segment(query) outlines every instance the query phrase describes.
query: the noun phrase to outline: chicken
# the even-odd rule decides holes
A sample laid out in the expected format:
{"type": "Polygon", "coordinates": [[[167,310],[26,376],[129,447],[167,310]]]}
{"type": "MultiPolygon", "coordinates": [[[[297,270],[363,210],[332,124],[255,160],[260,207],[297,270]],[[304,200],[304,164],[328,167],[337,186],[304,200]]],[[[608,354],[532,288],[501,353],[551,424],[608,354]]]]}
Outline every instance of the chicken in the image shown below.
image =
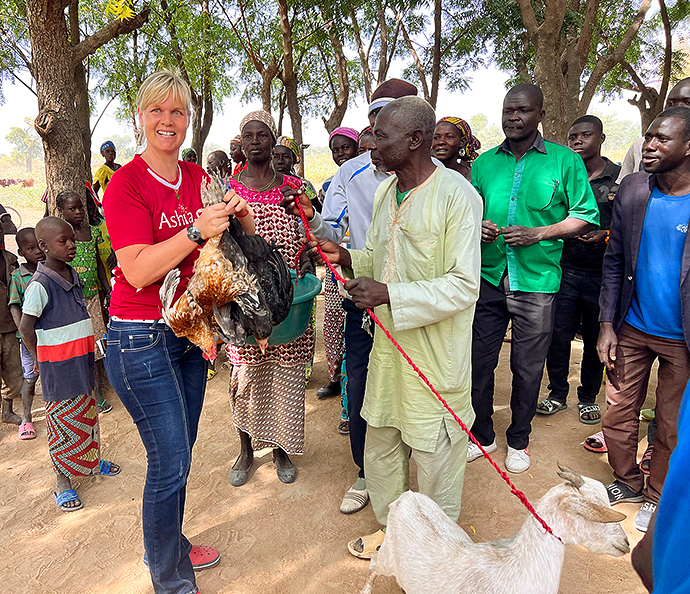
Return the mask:
{"type": "MultiPolygon", "coordinates": [[[[273,327],[286,317],[292,302],[293,289],[287,264],[275,245],[269,245],[262,237],[246,235],[238,219],[231,215],[229,227],[223,233],[209,239],[202,248],[196,261],[187,288],[176,302],[172,304],[180,279],[179,269],[172,269],[165,278],[160,290],[163,318],[177,336],[184,336],[203,350],[205,356],[213,360],[216,355],[216,334],[225,341],[238,345],[244,344],[247,336],[254,335],[260,347],[264,350],[273,327]]],[[[207,182],[202,181],[201,194],[204,207],[220,202],[224,194],[223,185],[216,177],[207,182]]]]}

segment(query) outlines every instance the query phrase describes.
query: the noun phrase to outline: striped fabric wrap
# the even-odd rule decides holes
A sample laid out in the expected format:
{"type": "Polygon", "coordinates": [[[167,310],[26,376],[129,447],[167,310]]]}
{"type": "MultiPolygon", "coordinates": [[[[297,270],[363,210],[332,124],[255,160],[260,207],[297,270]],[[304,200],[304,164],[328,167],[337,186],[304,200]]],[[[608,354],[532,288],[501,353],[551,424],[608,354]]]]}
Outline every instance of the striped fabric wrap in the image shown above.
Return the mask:
{"type": "Polygon", "coordinates": [[[84,394],[76,398],[54,402],[46,402],[46,423],[48,438],[49,452],[55,472],[68,477],[83,476],[98,474],[100,461],[100,435],[96,403],[93,396],[84,394]]]}

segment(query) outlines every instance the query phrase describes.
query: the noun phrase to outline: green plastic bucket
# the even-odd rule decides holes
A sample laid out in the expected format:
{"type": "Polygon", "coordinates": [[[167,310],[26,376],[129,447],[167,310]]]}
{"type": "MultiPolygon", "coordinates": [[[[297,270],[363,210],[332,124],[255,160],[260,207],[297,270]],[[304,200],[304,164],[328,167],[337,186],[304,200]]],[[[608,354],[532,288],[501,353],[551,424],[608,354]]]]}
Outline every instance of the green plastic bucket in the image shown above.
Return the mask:
{"type": "MultiPolygon", "coordinates": [[[[321,292],[322,286],[321,281],[312,274],[307,273],[304,278],[300,279],[293,287],[293,301],[287,317],[278,326],[274,327],[267,343],[273,346],[288,343],[303,335],[309,323],[315,297],[321,292]]],[[[254,336],[248,336],[246,343],[252,345],[257,345],[254,336]]],[[[295,271],[291,269],[291,276],[293,283],[296,277],[295,271]]]]}

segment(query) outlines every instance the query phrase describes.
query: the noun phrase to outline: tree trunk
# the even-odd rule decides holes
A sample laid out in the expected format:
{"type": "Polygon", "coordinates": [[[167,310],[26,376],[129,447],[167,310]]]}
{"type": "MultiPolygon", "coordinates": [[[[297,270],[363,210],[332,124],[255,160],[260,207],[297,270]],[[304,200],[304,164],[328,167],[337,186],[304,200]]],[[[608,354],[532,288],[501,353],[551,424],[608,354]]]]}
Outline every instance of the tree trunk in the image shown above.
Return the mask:
{"type": "Polygon", "coordinates": [[[369,65],[368,56],[365,52],[361,36],[361,31],[354,9],[350,13],[352,25],[352,30],[358,52],[360,63],[362,67],[365,95],[367,103],[371,102],[372,86],[372,79],[371,70],[369,65]]]}
{"type": "Polygon", "coordinates": [[[440,78],[441,60],[442,17],[442,0],[435,0],[434,5],[434,39],[432,65],[431,90],[429,102],[434,109],[436,109],[439,87],[440,78]]]}
{"type": "MultiPolygon", "coordinates": [[[[326,25],[327,32],[336,58],[336,65],[338,80],[338,93],[333,95],[334,103],[334,107],[328,119],[322,117],[326,129],[329,134],[342,123],[343,118],[347,110],[349,98],[349,84],[347,68],[347,59],[344,53],[342,43],[336,32],[332,26],[326,25]]],[[[324,21],[326,21],[323,9],[320,5],[319,7],[324,21]]]]}
{"type": "Polygon", "coordinates": [[[84,145],[75,102],[75,65],[62,3],[55,0],[27,0],[28,21],[39,112],[34,125],[42,139],[45,159],[49,214],[56,214],[55,196],[64,189],[73,189],[85,200],[85,181],[91,176],[84,163],[84,145]]]}
{"type": "Polygon", "coordinates": [[[522,20],[535,52],[534,81],[542,89],[546,114],[543,123],[544,135],[546,139],[564,143],[570,122],[586,113],[598,86],[605,74],[624,60],[625,53],[630,46],[651,5],[651,0],[643,0],[632,22],[616,46],[607,40],[609,46],[607,52],[596,57],[595,65],[582,89],[580,80],[587,63],[595,28],[596,15],[599,4],[598,0],[586,0],[585,13],[582,26],[577,32],[568,31],[564,37],[562,31],[566,7],[565,0],[545,0],[543,4],[543,21],[539,25],[531,0],[517,0],[521,11],[522,20]]]}
{"type": "Polygon", "coordinates": [[[287,0],[277,0],[278,8],[280,17],[283,51],[283,72],[282,79],[285,89],[288,111],[291,121],[292,132],[293,138],[300,150],[300,162],[296,167],[296,171],[299,176],[303,176],[304,152],[301,145],[303,144],[302,125],[302,119],[298,97],[298,81],[294,69],[292,34],[288,11],[287,0]]]}
{"type": "Polygon", "coordinates": [[[75,45],[71,43],[65,13],[68,3],[55,0],[27,0],[27,19],[32,52],[32,71],[35,79],[39,113],[33,125],[42,139],[44,152],[49,213],[54,214],[56,210],[55,197],[61,190],[71,188],[84,198],[86,180],[90,179],[90,168],[84,157],[84,139],[76,106],[75,73],[77,65],[103,45],[118,35],[129,33],[147,20],[150,10],[146,8],[132,19],[125,21],[116,20],[75,45]]]}
{"type": "MultiPolygon", "coordinates": [[[[86,70],[82,62],[78,62],[75,66],[74,72],[75,86],[75,104],[78,121],[82,134],[84,165],[87,172],[86,180],[92,182],[91,163],[91,140],[90,117],[90,110],[88,86],[86,78],[86,70]]],[[[71,0],[69,8],[70,41],[72,46],[76,46],[80,41],[78,0],[71,0]]]]}

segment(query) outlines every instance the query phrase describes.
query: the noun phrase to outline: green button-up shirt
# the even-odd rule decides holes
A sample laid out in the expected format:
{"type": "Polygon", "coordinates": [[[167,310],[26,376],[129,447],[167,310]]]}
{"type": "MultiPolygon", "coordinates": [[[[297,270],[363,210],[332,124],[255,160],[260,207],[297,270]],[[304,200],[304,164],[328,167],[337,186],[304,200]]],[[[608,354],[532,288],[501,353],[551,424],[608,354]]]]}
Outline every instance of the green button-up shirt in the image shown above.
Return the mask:
{"type": "MultiPolygon", "coordinates": [[[[547,141],[538,133],[532,146],[517,162],[509,147],[507,139],[498,147],[478,156],[472,167],[472,183],[484,200],[484,220],[492,220],[499,228],[516,225],[532,228],[557,224],[570,216],[598,225],[599,213],[582,158],[566,147],[547,141]]],[[[516,291],[554,293],[559,290],[561,278],[560,260],[563,240],[545,240],[529,246],[513,247],[507,245],[500,234],[496,241],[482,244],[482,278],[497,287],[507,269],[510,289],[516,291]]]]}

